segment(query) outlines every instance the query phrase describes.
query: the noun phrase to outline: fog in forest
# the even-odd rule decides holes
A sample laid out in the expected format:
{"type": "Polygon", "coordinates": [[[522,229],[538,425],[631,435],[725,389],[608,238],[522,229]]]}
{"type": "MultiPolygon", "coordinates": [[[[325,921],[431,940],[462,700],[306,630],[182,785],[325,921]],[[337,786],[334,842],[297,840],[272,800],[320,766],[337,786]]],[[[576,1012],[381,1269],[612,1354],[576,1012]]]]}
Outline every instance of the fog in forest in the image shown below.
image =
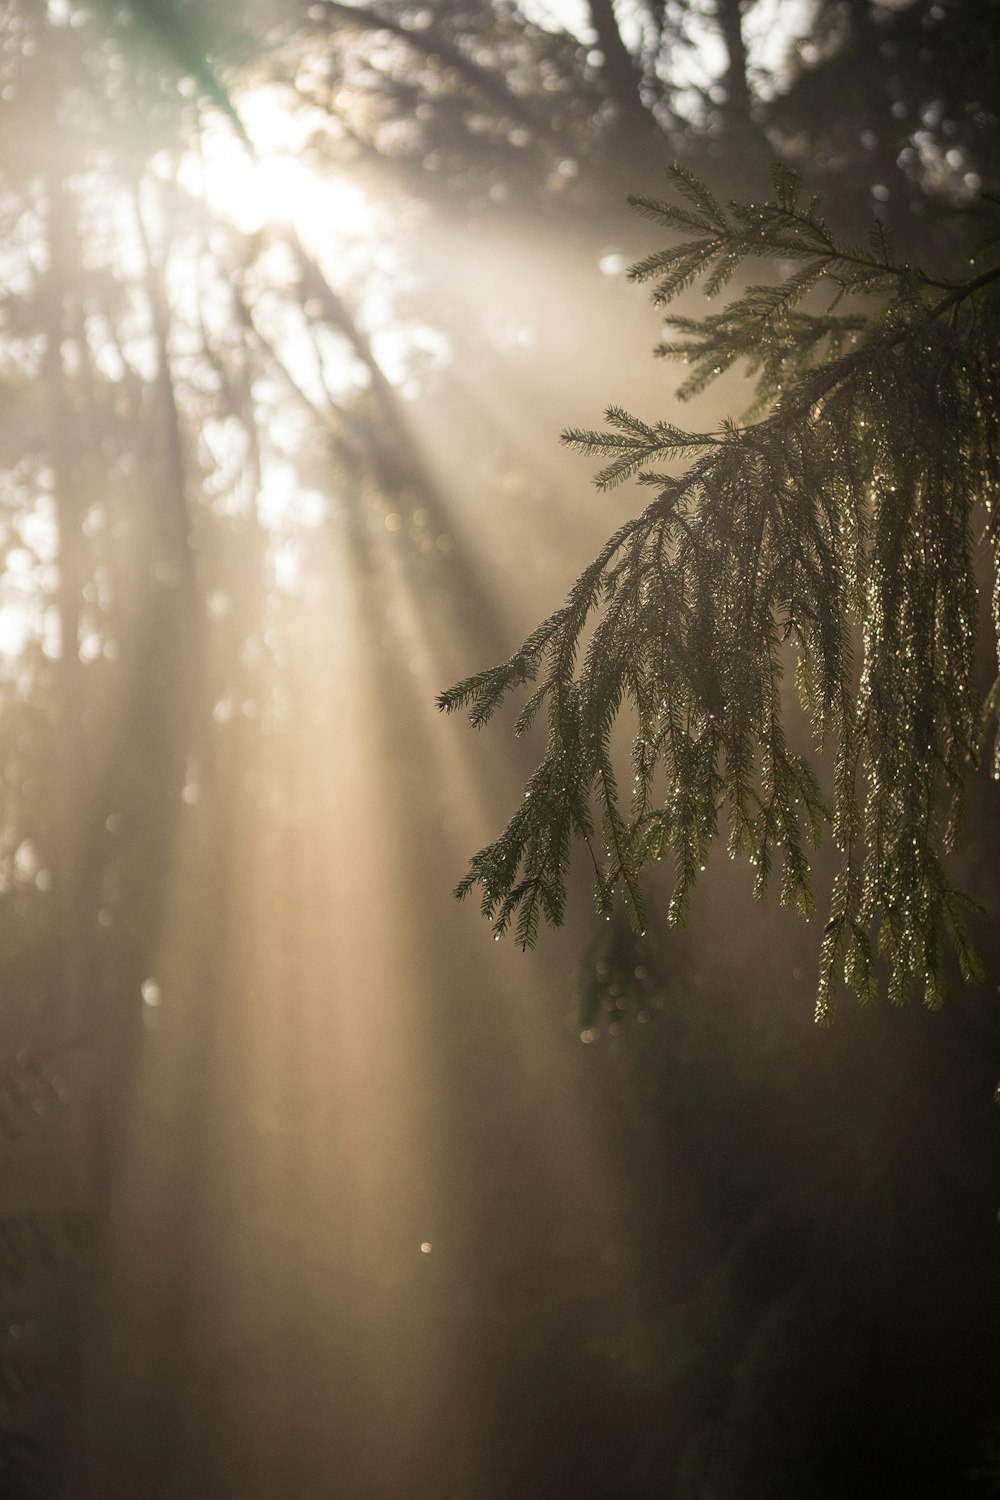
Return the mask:
{"type": "MultiPolygon", "coordinates": [[[[676,196],[675,160],[724,202],[768,199],[775,158],[799,172],[837,235],[862,245],[878,216],[907,265],[939,267],[957,339],[971,254],[995,263],[1000,33],[992,0],[242,0],[0,0],[0,1153],[0,1496],[109,1500],[776,1500],[984,1496],[1000,1491],[1000,1067],[997,796],[987,771],[969,769],[966,819],[948,870],[983,906],[968,921],[985,977],[968,985],[947,957],[944,1005],[888,1003],[884,952],[873,1004],[844,993],[828,1026],[814,1023],[821,941],[837,887],[835,839],[812,851],[817,913],[804,922],[718,841],[705,858],[684,925],[670,926],[672,859],[648,861],[644,932],[619,899],[600,913],[586,846],[568,858],[566,920],[526,950],[452,895],[473,854],[499,836],[546,747],[545,715],[515,736],[527,689],[478,731],[436,705],[450,685],[511,657],[616,531],[654,495],[637,484],[596,490],[599,462],[559,441],[564,430],[600,428],[607,407],[705,434],[747,418],[754,397],[743,358],[683,403],[684,366],[654,356],[665,314],[627,270],[670,238],[628,195],[676,196]]],[[[790,274],[781,259],[743,268],[711,304],[693,275],[670,312],[698,320],[752,283],[790,274]]],[[[983,695],[996,671],[985,560],[974,678],[983,695]]],[[[812,742],[790,663],[779,688],[790,742],[807,754],[812,742]]],[[[610,736],[619,783],[631,785],[629,708],[610,736]]],[[[969,524],[996,546],[986,493],[969,524]]],[[[816,760],[825,796],[835,774],[830,750],[816,760]]]]}

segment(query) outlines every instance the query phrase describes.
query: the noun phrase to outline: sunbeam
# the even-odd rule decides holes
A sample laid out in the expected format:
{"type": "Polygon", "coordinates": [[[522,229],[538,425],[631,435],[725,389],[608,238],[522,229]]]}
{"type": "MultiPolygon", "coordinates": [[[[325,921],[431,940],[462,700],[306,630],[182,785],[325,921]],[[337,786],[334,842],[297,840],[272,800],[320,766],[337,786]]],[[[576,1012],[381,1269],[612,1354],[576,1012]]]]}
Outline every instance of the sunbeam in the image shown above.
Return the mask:
{"type": "Polygon", "coordinates": [[[990,5],[766,0],[501,0],[183,4],[0,0],[0,967],[6,999],[0,1022],[0,1495],[27,1500],[727,1500],[982,1496],[995,1482],[998,1353],[996,935],[978,915],[997,889],[996,784],[973,767],[987,700],[997,413],[995,205],[980,189],[996,157],[996,29],[990,5]],[[851,983],[867,1003],[813,1025],[817,973],[829,998],[851,983]],[[933,1005],[880,1006],[887,979],[905,969],[933,1005]],[[687,361],[685,401],[652,350],[687,361]],[[503,934],[505,901],[531,919],[503,934]],[[478,849],[467,901],[453,896],[478,849]]]}

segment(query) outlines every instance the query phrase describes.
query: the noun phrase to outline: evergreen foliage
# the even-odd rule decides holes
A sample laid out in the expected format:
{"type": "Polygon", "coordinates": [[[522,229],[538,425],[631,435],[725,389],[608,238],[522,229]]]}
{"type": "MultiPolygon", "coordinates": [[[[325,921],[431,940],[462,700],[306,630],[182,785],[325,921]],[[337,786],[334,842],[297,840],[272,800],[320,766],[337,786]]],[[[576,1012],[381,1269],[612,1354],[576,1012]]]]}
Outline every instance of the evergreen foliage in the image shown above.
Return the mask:
{"type": "Polygon", "coordinates": [[[516,725],[521,734],[546,703],[549,742],[521,803],[499,838],[474,856],[457,895],[482,887],[482,910],[500,935],[513,925],[521,945],[533,944],[541,921],[563,920],[570,848],[582,840],[593,856],[597,907],[605,914],[620,895],[638,931],[647,921],[640,876],[650,862],[670,855],[675,873],[668,920],[680,924],[711,844],[726,830],[730,855],[752,862],[759,896],[779,866],[781,900],[808,918],[814,908],[810,854],[828,823],[841,854],[821,954],[817,1014],[825,1018],[841,979],[866,1001],[877,993],[876,956],[884,956],[894,1003],[918,988],[931,1006],[942,999],[944,954],[949,941],[967,981],[980,974],[965,922],[971,898],[953,886],[945,869],[962,813],[963,788],[999,699],[995,688],[984,705],[976,679],[977,553],[995,561],[1000,399],[998,268],[966,253],[965,279],[934,276],[896,258],[889,233],[876,222],[866,246],[840,243],[787,167],[775,167],[773,199],[723,208],[697,178],[675,165],[671,200],[636,199],[633,206],[681,239],[631,268],[632,279],[655,282],[655,302],[666,305],[699,277],[711,297],[753,258],[777,269],[773,281],[748,286],[719,312],[700,318],[669,316],[659,353],[691,368],[678,394],[691,397],[741,359],[756,382],[748,418],[705,433],[641,421],[613,405],[604,430],[567,432],[564,441],[606,461],[595,482],[605,489],[633,476],[656,492],[650,504],[612,536],[565,600],[506,663],[478,673],[440,696],[444,709],[465,708],[480,727],[515,688],[536,684],[516,725]],[[789,666],[819,749],[831,747],[834,767],[829,794],[815,763],[791,746],[782,680],[789,666]],[[632,730],[633,789],[621,792],[611,733],[620,719],[632,730]]]}

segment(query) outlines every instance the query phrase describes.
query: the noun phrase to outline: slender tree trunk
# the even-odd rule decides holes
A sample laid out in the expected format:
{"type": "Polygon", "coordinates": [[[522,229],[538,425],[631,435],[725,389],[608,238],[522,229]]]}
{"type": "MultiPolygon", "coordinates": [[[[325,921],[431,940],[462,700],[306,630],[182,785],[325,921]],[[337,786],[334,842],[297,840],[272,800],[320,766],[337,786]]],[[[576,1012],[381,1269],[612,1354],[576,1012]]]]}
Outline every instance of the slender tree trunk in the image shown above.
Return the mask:
{"type": "Polygon", "coordinates": [[[748,171],[755,174],[768,168],[772,155],[770,144],[753,116],[753,95],[749,75],[749,59],[743,28],[743,0],[715,0],[716,21],[726,49],[726,66],[722,81],[725,89],[725,102],[722,118],[723,131],[722,140],[725,152],[724,172],[734,191],[743,192],[748,171]]]}
{"type": "Polygon", "coordinates": [[[73,414],[66,382],[62,353],[66,330],[66,250],[72,235],[68,205],[60,184],[49,178],[49,273],[44,294],[46,327],[43,366],[49,417],[48,445],[53,477],[58,537],[58,581],[57,602],[60,642],[57,672],[60,801],[58,865],[58,896],[61,913],[64,999],[68,1015],[68,1032],[73,1033],[87,1025],[87,998],[92,993],[94,974],[93,942],[86,907],[81,841],[87,781],[84,689],[79,651],[83,588],[86,575],[86,545],[82,532],[81,500],[72,444],[73,414]]]}
{"type": "Polygon", "coordinates": [[[655,131],[655,121],[643,101],[641,91],[642,75],[639,67],[623,41],[613,0],[589,0],[589,14],[604,60],[602,74],[618,114],[621,133],[634,144],[647,147],[655,131]]]}
{"type": "Polygon", "coordinates": [[[716,0],[716,16],[726,49],[727,61],[724,83],[726,94],[726,108],[727,122],[731,130],[744,128],[751,120],[751,95],[748,76],[748,56],[742,26],[742,0],[716,0]]]}
{"type": "MultiPolygon", "coordinates": [[[[85,484],[75,440],[78,421],[63,354],[71,328],[70,305],[74,293],[76,228],[73,204],[61,181],[59,163],[51,162],[47,173],[45,234],[48,269],[40,289],[43,321],[42,372],[47,413],[47,449],[52,478],[57,535],[59,650],[55,671],[55,733],[53,771],[56,784],[53,857],[59,985],[57,1035],[83,1044],[92,1059],[99,983],[97,918],[102,875],[86,854],[87,811],[91,786],[91,729],[80,644],[84,586],[90,574],[88,547],[82,528],[86,507],[85,484]]],[[[46,1401],[49,1432],[44,1464],[60,1480],[73,1477],[79,1434],[84,1287],[92,1269],[65,1258],[55,1269],[54,1305],[58,1307],[58,1346],[46,1401]]],[[[93,1081],[85,1092],[71,1097],[55,1138],[60,1157],[53,1179],[60,1187],[55,1212],[95,1212],[95,1122],[93,1081]]],[[[43,46],[49,45],[43,22],[43,46]]]]}
{"type": "MultiPolygon", "coordinates": [[[[387,499],[400,496],[428,511],[433,526],[442,531],[454,530],[437,485],[415,437],[407,423],[396,391],[379,364],[369,339],[349,309],[293,232],[287,240],[301,267],[301,301],[313,300],[319,305],[319,318],[344,337],[369,374],[374,407],[377,412],[377,424],[366,424],[364,448],[372,464],[373,475],[387,499]]],[[[459,537],[455,537],[451,565],[458,603],[473,607],[475,628],[489,651],[502,651],[505,643],[498,613],[492,602],[484,598],[476,570],[459,537]]]]}

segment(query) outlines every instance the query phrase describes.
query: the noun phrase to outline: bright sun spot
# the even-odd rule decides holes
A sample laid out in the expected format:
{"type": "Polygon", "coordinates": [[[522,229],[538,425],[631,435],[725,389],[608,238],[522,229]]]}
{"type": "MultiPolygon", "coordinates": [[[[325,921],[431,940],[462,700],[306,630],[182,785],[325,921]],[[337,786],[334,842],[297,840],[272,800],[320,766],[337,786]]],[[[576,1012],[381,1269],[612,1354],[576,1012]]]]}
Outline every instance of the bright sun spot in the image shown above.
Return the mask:
{"type": "Polygon", "coordinates": [[[332,240],[342,243],[371,237],[375,228],[375,210],[369,199],[355,184],[315,172],[302,162],[308,140],[322,123],[314,110],[287,108],[281,89],[270,84],[248,92],[236,100],[256,156],[251,156],[226,121],[213,120],[204,128],[199,156],[191,155],[181,167],[182,184],[210,204],[213,212],[247,234],[273,224],[292,227],[308,249],[315,252],[332,240]]]}
{"type": "MultiPolygon", "coordinates": [[[[394,242],[400,207],[372,197],[333,164],[316,158],[328,117],[272,83],[239,94],[235,102],[253,150],[247,149],[228,120],[207,118],[198,140],[176,169],[180,187],[215,221],[250,237],[267,230],[256,248],[251,291],[255,320],[289,379],[318,414],[332,401],[348,399],[371,383],[373,362],[402,400],[416,399],[422,380],[445,366],[451,349],[442,332],[412,317],[398,317],[395,297],[407,284],[407,273],[394,242]],[[320,294],[297,301],[295,291],[298,250],[296,239],[330,293],[326,302],[320,294]],[[354,332],[328,313],[346,293],[352,305],[354,332]],[[277,284],[292,292],[284,299],[268,294],[277,284]]],[[[257,504],[260,522],[272,533],[274,581],[279,590],[293,593],[300,574],[301,548],[292,536],[315,527],[312,492],[303,494],[294,455],[303,445],[301,408],[276,399],[271,378],[255,382],[255,397],[269,407],[257,504]]],[[[220,470],[222,489],[239,455],[233,445],[239,440],[225,425],[202,424],[207,459],[220,470]]],[[[228,316],[228,299],[223,296],[221,317],[228,316]]]]}

